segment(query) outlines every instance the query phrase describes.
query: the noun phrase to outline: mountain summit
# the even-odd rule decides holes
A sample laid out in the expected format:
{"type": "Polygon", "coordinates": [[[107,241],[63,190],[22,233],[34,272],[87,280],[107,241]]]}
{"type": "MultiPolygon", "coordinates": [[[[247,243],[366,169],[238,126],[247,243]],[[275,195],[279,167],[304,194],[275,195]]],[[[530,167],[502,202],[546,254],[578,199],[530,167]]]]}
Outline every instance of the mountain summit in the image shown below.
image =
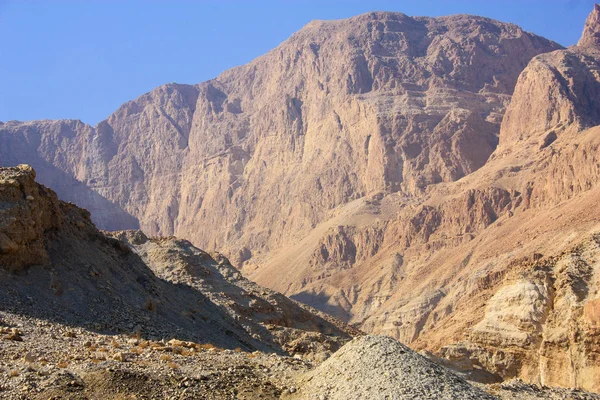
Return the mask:
{"type": "Polygon", "coordinates": [[[582,36],[578,42],[578,46],[596,46],[600,45],[600,4],[595,4],[594,9],[587,18],[582,36]]]}
{"type": "Polygon", "coordinates": [[[375,12],[339,21],[314,21],[267,54],[199,85],[168,84],[121,106],[113,115],[93,128],[77,121],[8,122],[0,127],[0,161],[7,166],[26,161],[37,169],[40,181],[57,190],[59,195],[90,210],[94,221],[104,229],[141,228],[151,234],[184,236],[202,247],[225,249],[237,263],[268,254],[329,218],[329,211],[356,199],[381,192],[399,192],[410,196],[423,194],[430,185],[457,180],[481,167],[496,147],[500,122],[519,74],[533,56],[560,48],[557,44],[507,24],[480,17],[461,15],[437,18],[410,17],[400,13],[375,12]]]}

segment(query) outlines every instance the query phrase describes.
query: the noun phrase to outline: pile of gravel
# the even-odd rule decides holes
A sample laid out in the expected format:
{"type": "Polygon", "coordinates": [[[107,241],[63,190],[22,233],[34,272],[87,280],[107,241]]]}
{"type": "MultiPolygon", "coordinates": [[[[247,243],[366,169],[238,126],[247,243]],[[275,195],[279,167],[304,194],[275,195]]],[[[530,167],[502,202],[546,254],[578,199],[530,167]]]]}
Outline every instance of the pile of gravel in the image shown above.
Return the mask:
{"type": "Polygon", "coordinates": [[[416,353],[392,338],[381,336],[363,336],[353,340],[341,348],[330,358],[304,377],[298,390],[293,397],[300,399],[344,400],[359,399],[459,399],[494,399],[497,398],[473,386],[444,368],[416,353]]]}

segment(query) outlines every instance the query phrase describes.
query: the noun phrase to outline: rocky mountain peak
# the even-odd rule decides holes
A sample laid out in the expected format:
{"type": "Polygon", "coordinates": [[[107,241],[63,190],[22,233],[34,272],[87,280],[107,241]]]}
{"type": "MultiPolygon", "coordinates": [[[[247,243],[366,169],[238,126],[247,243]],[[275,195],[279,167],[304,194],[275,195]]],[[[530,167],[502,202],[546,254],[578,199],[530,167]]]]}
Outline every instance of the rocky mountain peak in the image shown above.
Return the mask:
{"type": "Polygon", "coordinates": [[[582,36],[578,43],[578,46],[596,46],[600,45],[600,4],[595,4],[593,10],[588,17],[585,24],[582,36]]]}
{"type": "Polygon", "coordinates": [[[600,59],[597,52],[600,47],[600,5],[596,4],[593,11],[586,21],[582,37],[576,46],[570,48],[539,55],[533,59],[520,75],[509,105],[503,119],[500,135],[500,144],[511,146],[519,142],[528,141],[542,148],[546,147],[565,131],[577,131],[600,124],[600,103],[597,99],[600,92],[600,80],[596,72],[600,66],[600,59]]]}

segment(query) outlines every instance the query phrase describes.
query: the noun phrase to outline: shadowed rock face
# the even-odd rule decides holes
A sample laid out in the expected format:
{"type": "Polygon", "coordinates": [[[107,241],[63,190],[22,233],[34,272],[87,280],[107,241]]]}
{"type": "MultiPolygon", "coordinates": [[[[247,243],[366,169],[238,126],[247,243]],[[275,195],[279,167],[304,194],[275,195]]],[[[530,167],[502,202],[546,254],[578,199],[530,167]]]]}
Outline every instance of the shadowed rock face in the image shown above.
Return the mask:
{"type": "Polygon", "coordinates": [[[268,54],[200,85],[165,85],[119,108],[114,114],[94,128],[76,121],[9,122],[0,126],[0,164],[29,163],[38,170],[41,181],[51,186],[63,197],[89,209],[95,222],[106,229],[141,228],[148,233],[186,237],[199,246],[222,249],[233,255],[247,247],[255,257],[283,245],[327,218],[328,210],[368,194],[382,192],[422,193],[432,184],[453,181],[481,167],[496,147],[500,121],[519,73],[534,55],[560,48],[557,44],[526,32],[515,26],[483,18],[463,15],[440,18],[414,18],[398,13],[370,13],[346,20],[312,22],[268,54]]]}

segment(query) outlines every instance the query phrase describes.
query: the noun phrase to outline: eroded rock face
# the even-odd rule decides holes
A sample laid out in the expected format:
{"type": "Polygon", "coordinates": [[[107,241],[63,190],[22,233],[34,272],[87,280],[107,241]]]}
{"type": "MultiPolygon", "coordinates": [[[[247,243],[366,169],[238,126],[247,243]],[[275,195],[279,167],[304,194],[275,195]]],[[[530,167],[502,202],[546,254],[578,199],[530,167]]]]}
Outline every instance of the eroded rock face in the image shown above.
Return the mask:
{"type": "Polygon", "coordinates": [[[500,146],[519,146],[525,141],[536,141],[539,148],[543,149],[548,146],[565,131],[577,131],[600,124],[600,104],[598,100],[600,93],[600,63],[599,58],[600,50],[596,47],[576,47],[571,49],[544,54],[534,58],[521,75],[510,105],[507,109],[500,133],[500,146]]]}
{"type": "Polygon", "coordinates": [[[58,200],[51,192],[35,183],[35,171],[28,165],[22,164],[14,168],[0,170],[0,266],[13,271],[20,271],[24,268],[31,265],[44,265],[50,262],[44,244],[44,233],[59,228],[62,222],[60,215],[58,200]]]}
{"type": "Polygon", "coordinates": [[[564,132],[575,132],[600,124],[600,104],[598,100],[600,92],[600,5],[595,5],[586,22],[582,36],[577,46],[540,55],[534,58],[520,76],[511,103],[507,109],[501,128],[500,139],[501,146],[523,145],[523,142],[536,141],[540,148],[545,148],[564,132]]]}
{"type": "Polygon", "coordinates": [[[40,171],[41,181],[56,189],[60,195],[90,210],[95,221],[105,229],[140,228],[151,234],[184,236],[202,247],[218,248],[233,256],[246,247],[257,261],[268,250],[280,247],[327,219],[329,210],[368,194],[399,191],[409,194],[421,194],[432,184],[453,181],[481,167],[496,147],[500,121],[519,73],[534,55],[560,48],[557,44],[528,33],[518,27],[479,17],[412,18],[398,13],[370,13],[346,20],[312,22],[277,48],[245,66],[235,68],[210,81],[197,85],[166,85],[126,104],[95,128],[74,121],[19,123],[5,123],[0,129],[0,163],[29,162],[40,171]]]}
{"type": "Polygon", "coordinates": [[[545,385],[554,385],[566,387],[580,387],[595,391],[600,391],[598,360],[600,339],[597,320],[594,311],[598,302],[598,283],[596,267],[600,247],[598,234],[556,257],[532,263],[525,262],[516,269],[512,269],[493,295],[487,302],[483,318],[469,330],[465,341],[444,348],[442,354],[456,362],[466,360],[506,378],[520,376],[528,380],[545,385]]]}

